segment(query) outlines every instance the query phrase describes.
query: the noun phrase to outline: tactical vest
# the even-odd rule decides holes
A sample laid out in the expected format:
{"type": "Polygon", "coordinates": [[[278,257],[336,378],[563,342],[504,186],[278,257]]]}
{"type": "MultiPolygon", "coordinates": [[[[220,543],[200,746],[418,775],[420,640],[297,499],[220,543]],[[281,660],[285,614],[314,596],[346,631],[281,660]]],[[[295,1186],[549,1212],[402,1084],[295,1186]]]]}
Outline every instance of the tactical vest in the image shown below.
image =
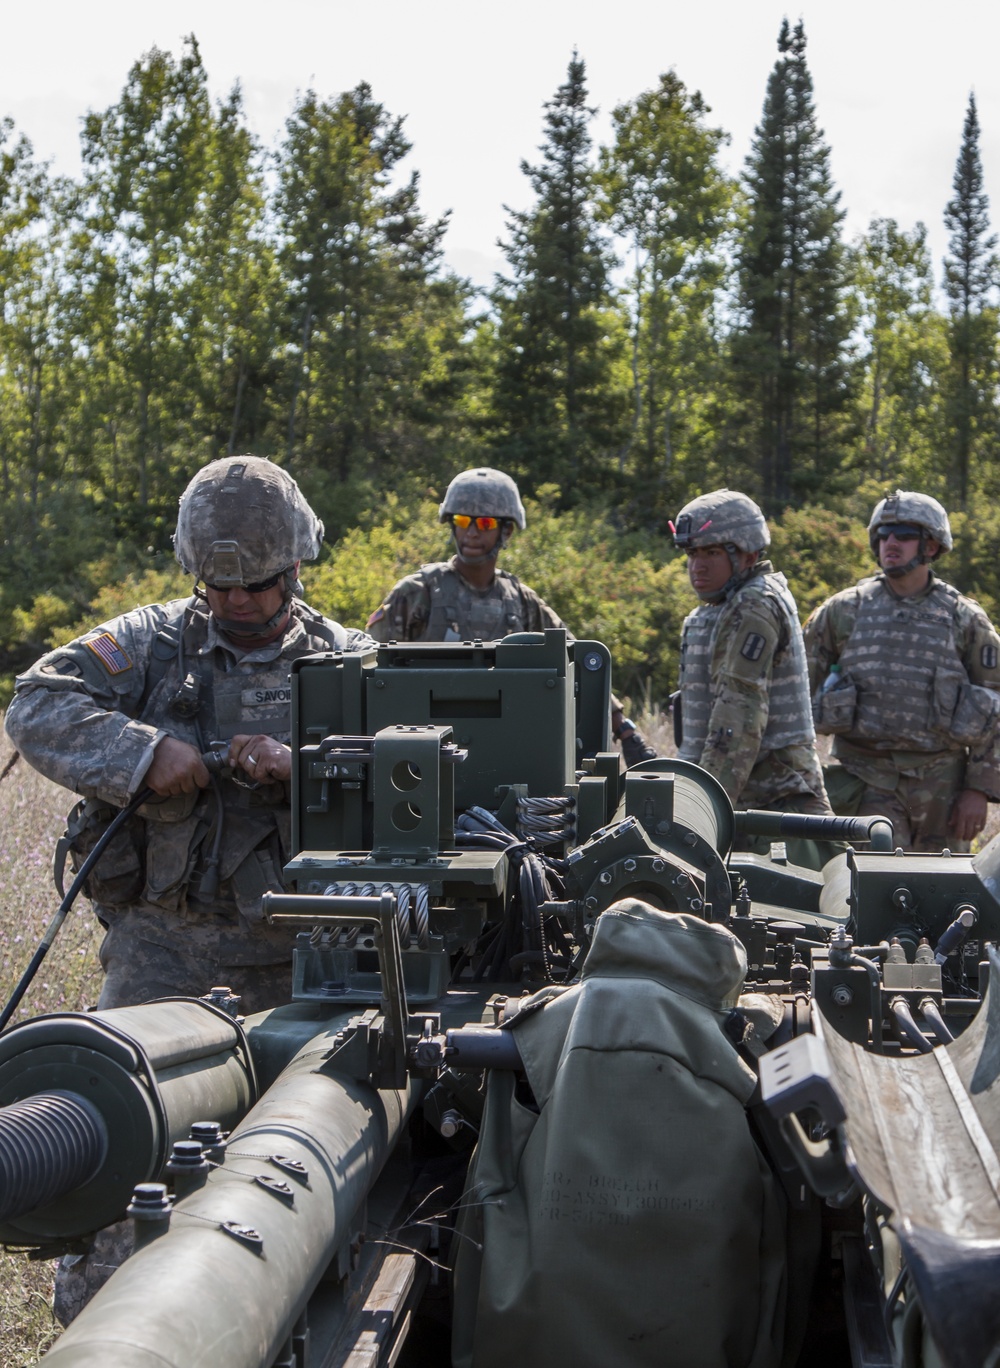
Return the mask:
{"type": "Polygon", "coordinates": [[[814,741],[815,735],[809,701],[807,664],[795,603],[782,573],[767,573],[746,581],[732,596],[717,604],[703,603],[686,618],[682,634],[680,672],[683,714],[683,740],[678,752],[680,758],[699,763],[704,748],[717,687],[710,673],[719,632],[726,630],[728,616],[736,597],[749,594],[767,599],[778,607],[782,626],[771,674],[768,719],[761,745],[761,753],[814,741]]]}
{"type": "Polygon", "coordinates": [[[956,613],[961,596],[954,587],[936,578],[930,593],[916,598],[898,598],[878,576],[857,586],[857,616],[839,657],[840,683],[816,699],[819,729],[886,750],[938,752],[980,742],[995,726],[1000,699],[993,691],[972,684],[962,663],[955,637],[956,613]]]}
{"type": "MultiPolygon", "coordinates": [[[[234,927],[230,959],[234,963],[269,962],[287,955],[287,935],[275,937],[261,921],[261,895],[282,889],[282,869],[290,855],[290,811],[284,784],[263,784],[259,789],[245,788],[224,777],[206,790],[146,804],[101,861],[87,891],[104,910],[139,903],[201,919],[217,913],[254,924],[253,939],[234,927]],[[218,871],[221,887],[206,903],[198,900],[200,873],[213,842],[218,818],[217,793],[222,794],[223,828],[218,871]]],[[[350,634],[295,599],[292,612],[306,632],[293,649],[281,651],[273,660],[245,662],[218,648],[207,650],[209,615],[195,599],[170,605],[170,613],[153,640],[143,695],[133,716],[201,749],[212,741],[227,741],[241,733],[269,735],[286,744],[290,742],[290,664],[293,659],[316,652],[347,647],[350,634]],[[188,714],[178,715],[176,702],[182,697],[188,714]]],[[[88,799],[70,814],[70,834],[76,826],[83,838],[72,845],[77,862],[106,824],[104,805],[88,799]]]]}
{"type": "Polygon", "coordinates": [[[420,639],[428,641],[495,640],[512,633],[530,629],[529,616],[519,581],[505,571],[498,570],[491,586],[484,592],[475,589],[448,563],[421,566],[421,573],[430,597],[429,617],[420,639]]]}

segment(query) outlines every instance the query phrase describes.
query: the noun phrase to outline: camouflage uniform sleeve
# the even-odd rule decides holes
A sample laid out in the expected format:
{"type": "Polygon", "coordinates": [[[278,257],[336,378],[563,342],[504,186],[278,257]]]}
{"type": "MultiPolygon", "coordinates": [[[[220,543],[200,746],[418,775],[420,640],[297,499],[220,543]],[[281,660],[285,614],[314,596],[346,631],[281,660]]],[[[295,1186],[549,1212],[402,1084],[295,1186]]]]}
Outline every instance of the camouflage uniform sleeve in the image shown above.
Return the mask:
{"type": "Polygon", "coordinates": [[[414,641],[420,639],[429,619],[430,611],[430,594],[427,586],[421,575],[415,574],[400,580],[393,588],[382,604],[370,615],[364,631],[379,644],[391,641],[414,641]]]}
{"type": "Polygon", "coordinates": [[[827,677],[831,667],[839,658],[845,642],[850,634],[855,614],[850,610],[854,595],[850,590],[847,595],[839,594],[827,600],[811,613],[803,628],[803,635],[809,673],[809,688],[811,697],[827,677]]]}
{"type": "Polygon", "coordinates": [[[769,713],[770,687],[774,658],[780,644],[783,626],[777,610],[764,597],[736,594],[719,626],[711,668],[712,705],[704,748],[699,763],[721,782],[735,805],[758,759],[769,713]]]}
{"type": "Polygon", "coordinates": [[[567,626],[536,592],[519,582],[519,587],[525,607],[529,631],[542,631],[548,628],[561,628],[567,631],[567,641],[571,643],[576,639],[567,626]]]}
{"type": "Polygon", "coordinates": [[[126,614],[45,655],[15,682],[15,695],[7,711],[5,727],[12,742],[28,762],[49,779],[84,796],[99,798],[116,806],[124,806],[140,788],[157,743],[168,733],[130,716],[139,708],[144,690],[152,642],[163,621],[164,609],[156,605],[126,614]]]}
{"type": "MultiPolygon", "coordinates": [[[[982,607],[966,599],[962,599],[956,617],[956,640],[963,664],[973,684],[1000,692],[1000,637],[982,607]]],[[[982,746],[970,748],[964,786],[985,793],[992,801],[1000,801],[1000,726],[982,746]]]]}
{"type": "Polygon", "coordinates": [[[347,652],[361,652],[371,649],[375,649],[378,643],[373,636],[366,632],[358,629],[345,629],[347,633],[347,652]]]}

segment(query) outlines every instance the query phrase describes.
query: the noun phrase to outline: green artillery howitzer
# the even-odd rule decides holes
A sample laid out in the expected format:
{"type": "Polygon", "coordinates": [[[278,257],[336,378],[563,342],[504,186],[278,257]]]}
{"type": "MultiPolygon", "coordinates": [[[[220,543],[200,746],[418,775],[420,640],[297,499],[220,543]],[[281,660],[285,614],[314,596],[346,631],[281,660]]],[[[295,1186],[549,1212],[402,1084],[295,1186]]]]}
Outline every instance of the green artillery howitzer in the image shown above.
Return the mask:
{"type": "Polygon", "coordinates": [[[734,812],[721,786],[694,765],[659,759],[622,774],[609,737],[610,659],[605,647],[550,631],[490,643],[387,645],[368,655],[318,654],[293,666],[293,858],[266,912],[293,946],[293,1001],[244,1020],[226,988],[206,983],[204,998],[38,1018],[0,1033],[0,1241],[43,1257],[85,1252],[98,1230],[128,1217],[136,1248],[45,1356],[56,1364],[246,1368],[404,1363],[642,1365],[982,1364],[1000,1362],[1000,1312],[994,1292],[1000,1252],[1000,1005],[990,990],[1000,929],[1000,846],[969,856],[902,855],[886,821],[734,812]],[[850,843],[820,875],[788,863],[783,843],[793,837],[850,843]],[[770,856],[745,853],[749,835],[772,839],[770,856]]]}

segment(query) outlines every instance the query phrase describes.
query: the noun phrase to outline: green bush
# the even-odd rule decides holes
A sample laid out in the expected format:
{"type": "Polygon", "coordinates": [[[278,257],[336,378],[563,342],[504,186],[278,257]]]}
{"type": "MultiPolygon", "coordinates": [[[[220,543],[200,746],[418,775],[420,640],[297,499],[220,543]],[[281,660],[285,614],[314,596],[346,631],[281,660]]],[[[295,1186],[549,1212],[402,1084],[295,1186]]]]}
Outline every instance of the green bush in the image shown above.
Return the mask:
{"type": "MultiPolygon", "coordinates": [[[[646,531],[623,533],[604,509],[556,510],[556,489],[542,486],[536,499],[526,501],[527,528],[516,534],[499,562],[542,596],[578,637],[605,642],[615,659],[615,689],[634,702],[661,706],[677,683],[678,647],[683,618],[698,603],[687,581],[685,561],[667,539],[646,531]]],[[[427,562],[446,560],[453,550],[448,529],[437,522],[438,494],[415,486],[368,502],[364,523],[345,532],[317,564],[302,567],[307,601],[348,626],[361,628],[398,579],[427,562]]],[[[9,607],[0,626],[7,676],[0,675],[0,702],[10,697],[14,670],[89,627],[143,604],[189,594],[191,582],[167,556],[127,557],[119,551],[79,567],[74,582],[36,595],[26,606],[9,607]]],[[[825,598],[874,570],[865,530],[872,506],[885,490],[868,480],[836,511],[816,505],[787,510],[772,522],[771,559],[788,580],[803,619],[825,598]]],[[[940,566],[946,578],[978,597],[993,618],[1000,607],[1000,565],[994,549],[1000,540],[1000,513],[990,505],[952,518],[957,548],[940,566]]]]}

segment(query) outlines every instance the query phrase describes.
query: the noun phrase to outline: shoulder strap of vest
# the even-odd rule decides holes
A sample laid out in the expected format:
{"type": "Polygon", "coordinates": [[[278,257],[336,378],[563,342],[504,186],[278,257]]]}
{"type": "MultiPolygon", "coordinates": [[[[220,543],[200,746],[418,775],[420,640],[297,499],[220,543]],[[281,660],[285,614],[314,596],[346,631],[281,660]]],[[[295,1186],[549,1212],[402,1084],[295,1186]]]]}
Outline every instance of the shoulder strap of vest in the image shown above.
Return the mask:
{"type": "Polygon", "coordinates": [[[172,663],[178,656],[182,630],[186,635],[199,616],[205,617],[201,599],[193,596],[175,604],[153,639],[142,695],[136,707],[135,716],[140,715],[154,690],[167,673],[172,663]]]}
{"type": "Polygon", "coordinates": [[[749,593],[756,597],[770,602],[774,607],[779,624],[777,651],[781,652],[788,648],[791,638],[791,627],[789,619],[790,612],[782,591],[787,591],[787,582],[784,576],[772,571],[747,582],[739,592],[749,593]]]}
{"type": "Polygon", "coordinates": [[[873,599],[883,587],[882,576],[872,576],[859,581],[848,594],[853,593],[853,603],[850,597],[846,597],[845,602],[850,605],[847,610],[848,618],[848,626],[844,641],[853,633],[861,608],[873,599]]]}
{"type": "Polygon", "coordinates": [[[338,623],[324,617],[321,613],[305,604],[300,600],[293,600],[293,611],[300,620],[308,634],[325,642],[335,650],[342,651],[347,648],[348,634],[345,628],[338,623]]]}
{"type": "Polygon", "coordinates": [[[960,602],[964,596],[955,586],[944,580],[934,576],[933,585],[934,589],[943,591],[946,597],[950,599],[952,607],[954,613],[957,613],[960,602]]]}

